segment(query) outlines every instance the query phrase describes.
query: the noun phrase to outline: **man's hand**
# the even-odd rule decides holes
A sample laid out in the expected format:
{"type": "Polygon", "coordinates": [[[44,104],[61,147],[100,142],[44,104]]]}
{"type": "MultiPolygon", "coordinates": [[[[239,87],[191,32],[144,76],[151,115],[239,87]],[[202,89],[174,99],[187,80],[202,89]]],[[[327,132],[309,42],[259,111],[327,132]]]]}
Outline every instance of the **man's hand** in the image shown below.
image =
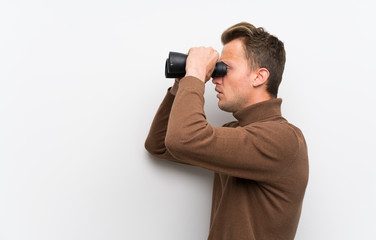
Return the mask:
{"type": "Polygon", "coordinates": [[[219,58],[219,53],[211,47],[196,47],[190,49],[188,55],[186,63],[186,76],[193,76],[199,79],[205,83],[210,79],[213,72],[216,64],[219,58]]]}

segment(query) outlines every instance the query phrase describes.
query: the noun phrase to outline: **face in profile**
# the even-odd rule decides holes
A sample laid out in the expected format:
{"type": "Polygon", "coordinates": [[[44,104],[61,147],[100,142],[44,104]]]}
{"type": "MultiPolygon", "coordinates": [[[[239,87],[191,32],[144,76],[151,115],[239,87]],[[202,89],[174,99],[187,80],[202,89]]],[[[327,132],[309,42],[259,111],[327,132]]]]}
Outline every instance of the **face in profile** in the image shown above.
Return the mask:
{"type": "Polygon", "coordinates": [[[216,85],[215,90],[218,92],[217,97],[219,99],[218,103],[219,109],[229,112],[235,112],[251,104],[249,98],[252,93],[252,79],[256,75],[251,70],[248,60],[246,59],[243,42],[239,39],[235,39],[224,45],[220,59],[223,62],[227,65],[227,72],[226,76],[213,78],[212,82],[216,85]]]}

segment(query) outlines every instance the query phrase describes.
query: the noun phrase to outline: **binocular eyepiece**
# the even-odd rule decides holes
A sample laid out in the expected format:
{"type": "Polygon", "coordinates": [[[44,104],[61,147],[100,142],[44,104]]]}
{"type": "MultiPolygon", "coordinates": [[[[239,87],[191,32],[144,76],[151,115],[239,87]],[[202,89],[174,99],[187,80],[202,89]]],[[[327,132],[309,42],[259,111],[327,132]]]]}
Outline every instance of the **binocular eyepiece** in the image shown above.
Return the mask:
{"type": "MultiPolygon", "coordinates": [[[[185,54],[174,52],[170,52],[169,55],[168,59],[166,61],[165,70],[165,74],[166,78],[180,78],[184,77],[186,73],[185,68],[186,63],[187,55],[185,54]]],[[[217,62],[213,73],[211,77],[220,77],[225,76],[227,72],[227,68],[225,63],[221,62],[217,62]]]]}

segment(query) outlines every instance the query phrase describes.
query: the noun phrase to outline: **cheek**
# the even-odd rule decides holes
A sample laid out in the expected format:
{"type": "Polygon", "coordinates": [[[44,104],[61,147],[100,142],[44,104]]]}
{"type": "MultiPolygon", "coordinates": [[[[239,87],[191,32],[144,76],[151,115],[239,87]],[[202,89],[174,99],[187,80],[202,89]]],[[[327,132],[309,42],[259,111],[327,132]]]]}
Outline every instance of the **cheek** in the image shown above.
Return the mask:
{"type": "Polygon", "coordinates": [[[235,91],[243,88],[247,86],[244,75],[239,74],[234,74],[231,76],[229,76],[227,83],[227,87],[233,91],[235,91]]]}
{"type": "Polygon", "coordinates": [[[224,81],[225,83],[228,96],[235,97],[240,97],[243,95],[248,95],[248,92],[250,87],[249,76],[245,75],[247,74],[243,74],[237,73],[239,74],[232,74],[224,81]]]}
{"type": "Polygon", "coordinates": [[[226,75],[223,79],[223,85],[225,85],[225,87],[230,89],[235,90],[239,88],[248,87],[249,82],[248,80],[250,76],[249,76],[248,72],[244,71],[242,71],[239,69],[229,69],[226,75]]]}

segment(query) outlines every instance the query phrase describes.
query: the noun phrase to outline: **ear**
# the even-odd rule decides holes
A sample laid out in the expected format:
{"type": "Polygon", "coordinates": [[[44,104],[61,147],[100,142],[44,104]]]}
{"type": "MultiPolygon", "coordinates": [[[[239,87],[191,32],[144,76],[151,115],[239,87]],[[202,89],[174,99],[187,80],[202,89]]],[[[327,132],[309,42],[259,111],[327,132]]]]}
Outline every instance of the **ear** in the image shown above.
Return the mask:
{"type": "Polygon", "coordinates": [[[254,87],[258,87],[264,84],[268,79],[270,74],[268,70],[265,68],[260,68],[255,71],[255,77],[252,84],[253,84],[254,87]]]}

